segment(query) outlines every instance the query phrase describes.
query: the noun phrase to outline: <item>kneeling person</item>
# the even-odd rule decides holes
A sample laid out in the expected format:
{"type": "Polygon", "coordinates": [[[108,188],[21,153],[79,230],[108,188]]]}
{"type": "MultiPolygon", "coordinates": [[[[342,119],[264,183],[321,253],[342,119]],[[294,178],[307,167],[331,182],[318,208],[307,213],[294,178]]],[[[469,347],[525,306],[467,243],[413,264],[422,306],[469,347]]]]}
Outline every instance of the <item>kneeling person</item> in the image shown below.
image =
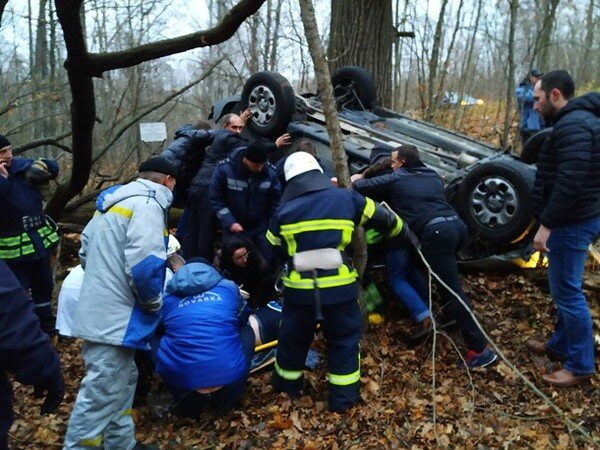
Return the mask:
{"type": "MultiPolygon", "coordinates": [[[[165,332],[159,343],[156,369],[178,401],[178,411],[185,415],[197,415],[205,406],[212,406],[222,415],[236,406],[243,395],[257,338],[253,329],[247,322],[248,314],[243,312],[246,308],[237,286],[233,281],[223,278],[215,268],[198,258],[192,260],[177,272],[167,286],[163,307],[163,317],[165,332]]],[[[268,324],[276,325],[279,321],[261,320],[260,310],[255,313],[263,327],[268,324]]],[[[273,330],[262,330],[266,336],[273,334],[273,330]]]]}

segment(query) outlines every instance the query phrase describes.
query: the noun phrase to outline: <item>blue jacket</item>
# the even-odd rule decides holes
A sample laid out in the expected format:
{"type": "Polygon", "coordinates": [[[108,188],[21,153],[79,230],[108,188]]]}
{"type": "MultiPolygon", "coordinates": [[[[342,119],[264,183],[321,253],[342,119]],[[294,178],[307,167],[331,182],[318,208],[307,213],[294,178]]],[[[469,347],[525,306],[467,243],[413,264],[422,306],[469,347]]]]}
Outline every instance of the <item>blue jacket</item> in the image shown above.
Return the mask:
{"type": "Polygon", "coordinates": [[[0,259],[0,371],[8,371],[14,373],[18,381],[25,384],[37,384],[55,375],[60,372],[60,361],[46,334],[41,331],[39,320],[34,311],[34,304],[4,261],[0,259]]]}
{"type": "MultiPolygon", "coordinates": [[[[357,295],[357,273],[352,264],[349,257],[344,251],[351,241],[353,231],[357,225],[366,225],[390,237],[398,236],[402,233],[403,223],[400,218],[380,205],[354,191],[335,188],[331,185],[328,177],[317,171],[311,171],[293,178],[286,186],[282,203],[271,220],[267,234],[267,239],[272,245],[280,247],[290,262],[289,267],[293,267],[292,260],[296,253],[312,250],[333,248],[342,251],[343,263],[339,269],[317,271],[317,281],[321,291],[322,305],[332,305],[354,300],[357,295]]],[[[300,304],[311,305],[314,301],[314,283],[312,274],[292,270],[283,279],[285,300],[300,304]]]]}
{"type": "Polygon", "coordinates": [[[210,186],[212,175],[215,169],[219,163],[227,159],[231,153],[238,149],[248,145],[247,141],[238,134],[225,129],[216,130],[213,144],[206,150],[206,154],[201,166],[193,178],[190,187],[190,193],[192,196],[202,189],[210,186]]]}
{"type": "Polygon", "coordinates": [[[542,128],[542,120],[539,115],[534,109],[533,86],[528,82],[523,82],[516,88],[516,97],[517,105],[520,115],[520,130],[537,131],[542,128]]]}
{"type": "Polygon", "coordinates": [[[230,158],[219,165],[214,172],[211,180],[210,193],[210,199],[215,213],[221,223],[223,229],[228,230],[231,225],[237,222],[241,224],[250,236],[264,233],[267,228],[269,219],[273,214],[278,206],[281,193],[280,183],[272,165],[266,164],[260,173],[254,174],[247,169],[242,162],[243,154],[241,149],[232,154],[230,158]]]}
{"type": "Polygon", "coordinates": [[[446,199],[444,192],[444,185],[442,179],[434,170],[423,165],[409,167],[400,167],[391,174],[387,174],[366,179],[361,179],[353,183],[353,188],[364,195],[380,200],[384,197],[390,202],[390,207],[406,221],[412,230],[419,234],[423,226],[433,218],[438,217],[452,216],[457,214],[446,199]]]}
{"type": "Polygon", "coordinates": [[[545,226],[551,228],[577,223],[600,216],[600,93],[589,93],[572,100],[560,110],[555,118],[551,135],[546,139],[540,151],[532,197],[535,217],[545,226]]]}
{"type": "MultiPolygon", "coordinates": [[[[0,177],[0,259],[23,260],[39,259],[48,256],[48,249],[54,246],[58,241],[58,236],[53,225],[48,222],[42,212],[42,197],[37,186],[26,181],[27,172],[36,160],[16,157],[12,159],[12,164],[8,168],[9,178],[0,177]],[[26,231],[24,227],[23,216],[37,217],[40,221],[39,225],[26,231]]],[[[59,169],[57,163],[50,159],[42,159],[49,171],[51,178],[55,178],[58,174],[59,169]]]]}
{"type": "Polygon", "coordinates": [[[167,286],[163,307],[163,319],[166,332],[160,341],[157,356],[157,372],[170,384],[190,390],[226,385],[239,379],[246,372],[246,363],[239,334],[238,310],[241,305],[239,291],[235,283],[222,277],[212,266],[202,263],[189,263],[176,272],[167,286]]]}

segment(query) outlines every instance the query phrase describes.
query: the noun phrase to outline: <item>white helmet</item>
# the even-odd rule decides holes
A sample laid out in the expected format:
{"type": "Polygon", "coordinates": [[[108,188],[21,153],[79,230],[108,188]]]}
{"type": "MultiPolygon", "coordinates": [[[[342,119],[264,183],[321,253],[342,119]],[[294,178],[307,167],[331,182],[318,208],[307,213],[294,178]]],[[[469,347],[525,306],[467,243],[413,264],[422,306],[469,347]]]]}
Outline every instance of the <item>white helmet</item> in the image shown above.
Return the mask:
{"type": "Polygon", "coordinates": [[[167,251],[167,256],[171,256],[175,254],[180,250],[181,246],[179,242],[176,237],[170,234],[169,233],[167,251]]]}
{"type": "Polygon", "coordinates": [[[310,171],[317,170],[323,173],[323,171],[317,160],[313,156],[306,152],[302,151],[297,151],[286,158],[284,165],[284,170],[285,180],[288,181],[296,176],[310,171]]]}

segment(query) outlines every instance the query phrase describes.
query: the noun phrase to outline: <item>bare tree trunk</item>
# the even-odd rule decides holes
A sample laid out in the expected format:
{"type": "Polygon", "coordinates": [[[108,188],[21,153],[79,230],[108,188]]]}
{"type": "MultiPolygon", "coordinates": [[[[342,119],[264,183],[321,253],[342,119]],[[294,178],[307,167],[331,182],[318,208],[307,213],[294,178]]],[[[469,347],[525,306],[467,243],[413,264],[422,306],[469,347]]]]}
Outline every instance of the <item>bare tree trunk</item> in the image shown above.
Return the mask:
{"type": "Polygon", "coordinates": [[[583,48],[583,52],[582,52],[578,70],[578,85],[585,85],[595,80],[593,79],[592,72],[592,59],[591,54],[594,41],[594,3],[598,0],[589,0],[588,7],[586,13],[586,31],[583,48]]]}
{"type": "Polygon", "coordinates": [[[443,26],[445,18],[445,11],[449,0],[442,0],[442,2],[434,35],[431,55],[429,63],[429,71],[427,95],[427,114],[426,119],[430,121],[433,120],[434,110],[435,112],[434,97],[434,93],[436,83],[437,73],[442,36],[443,26]]]}
{"type": "Polygon", "coordinates": [[[448,70],[452,56],[452,54],[461,23],[463,19],[462,15],[462,11],[464,0],[460,0],[456,16],[456,20],[455,25],[450,42],[440,78],[439,86],[437,90],[437,95],[439,96],[443,94],[445,86],[446,77],[448,73],[448,70]]]}
{"type": "Polygon", "coordinates": [[[269,59],[269,63],[268,70],[272,71],[276,71],[277,67],[277,55],[279,39],[279,35],[281,26],[281,12],[283,0],[278,0],[275,12],[274,24],[273,28],[271,44],[271,53],[269,59]]]}
{"type": "MultiPolygon", "coordinates": [[[[473,58],[473,54],[479,29],[481,14],[483,6],[483,0],[478,0],[477,10],[475,19],[473,23],[473,32],[469,41],[467,49],[467,54],[464,65],[462,67],[459,84],[459,102],[465,94],[465,84],[469,73],[472,69],[473,58]]],[[[458,124],[462,119],[462,108],[456,108],[453,120],[453,128],[456,128],[458,124]]]]}
{"type": "MultiPolygon", "coordinates": [[[[315,71],[324,112],[334,164],[334,171],[340,186],[348,188],[351,184],[346,155],[343,146],[343,138],[331,81],[331,76],[317,26],[312,0],[300,0],[300,12],[315,71]]],[[[354,239],[355,249],[354,253],[357,271],[362,275],[366,264],[367,248],[363,233],[355,233],[354,239]]]]}
{"type": "Polygon", "coordinates": [[[350,65],[361,66],[371,73],[375,81],[378,100],[383,106],[391,106],[392,92],[392,46],[397,37],[397,32],[393,27],[392,0],[331,0],[331,11],[330,39],[328,53],[330,68],[332,72],[341,67],[350,65]]]}
{"type": "Polygon", "coordinates": [[[546,0],[545,3],[544,20],[539,36],[539,54],[537,58],[538,65],[543,66],[549,64],[549,51],[551,44],[551,37],[557,9],[560,0],[546,0]]]}
{"type": "Polygon", "coordinates": [[[506,106],[503,129],[501,140],[501,145],[504,150],[508,149],[510,145],[509,140],[510,128],[513,115],[513,104],[515,89],[515,83],[514,79],[515,73],[514,50],[515,40],[515,34],[517,17],[519,6],[519,0],[508,0],[510,11],[509,33],[508,42],[507,80],[506,101],[506,106]]]}

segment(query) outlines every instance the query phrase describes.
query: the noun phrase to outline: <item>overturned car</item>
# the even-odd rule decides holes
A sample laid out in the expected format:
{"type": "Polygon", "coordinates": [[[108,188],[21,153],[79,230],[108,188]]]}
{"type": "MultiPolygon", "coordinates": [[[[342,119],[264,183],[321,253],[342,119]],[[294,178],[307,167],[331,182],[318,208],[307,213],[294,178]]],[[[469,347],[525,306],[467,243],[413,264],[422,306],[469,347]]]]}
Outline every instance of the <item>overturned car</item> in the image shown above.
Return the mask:
{"type": "MultiPolygon", "coordinates": [[[[474,238],[471,246],[460,255],[463,260],[481,259],[494,255],[528,259],[532,251],[531,240],[536,231],[531,212],[531,191],[535,176],[535,166],[527,163],[518,156],[466,136],[432,124],[414,119],[377,105],[374,82],[370,74],[360,67],[344,67],[335,72],[332,77],[350,173],[358,173],[367,168],[372,147],[384,145],[392,147],[409,144],[415,145],[419,150],[423,161],[441,175],[446,184],[446,196],[468,226],[474,238]]],[[[315,94],[296,94],[288,81],[279,73],[261,72],[249,77],[241,94],[232,96],[215,103],[210,116],[216,123],[224,114],[250,109],[252,116],[244,131],[247,140],[275,137],[285,132],[291,133],[292,144],[281,157],[295,151],[300,140],[309,140],[316,149],[322,165],[329,174],[333,174],[333,162],[320,97],[315,94]]]]}

